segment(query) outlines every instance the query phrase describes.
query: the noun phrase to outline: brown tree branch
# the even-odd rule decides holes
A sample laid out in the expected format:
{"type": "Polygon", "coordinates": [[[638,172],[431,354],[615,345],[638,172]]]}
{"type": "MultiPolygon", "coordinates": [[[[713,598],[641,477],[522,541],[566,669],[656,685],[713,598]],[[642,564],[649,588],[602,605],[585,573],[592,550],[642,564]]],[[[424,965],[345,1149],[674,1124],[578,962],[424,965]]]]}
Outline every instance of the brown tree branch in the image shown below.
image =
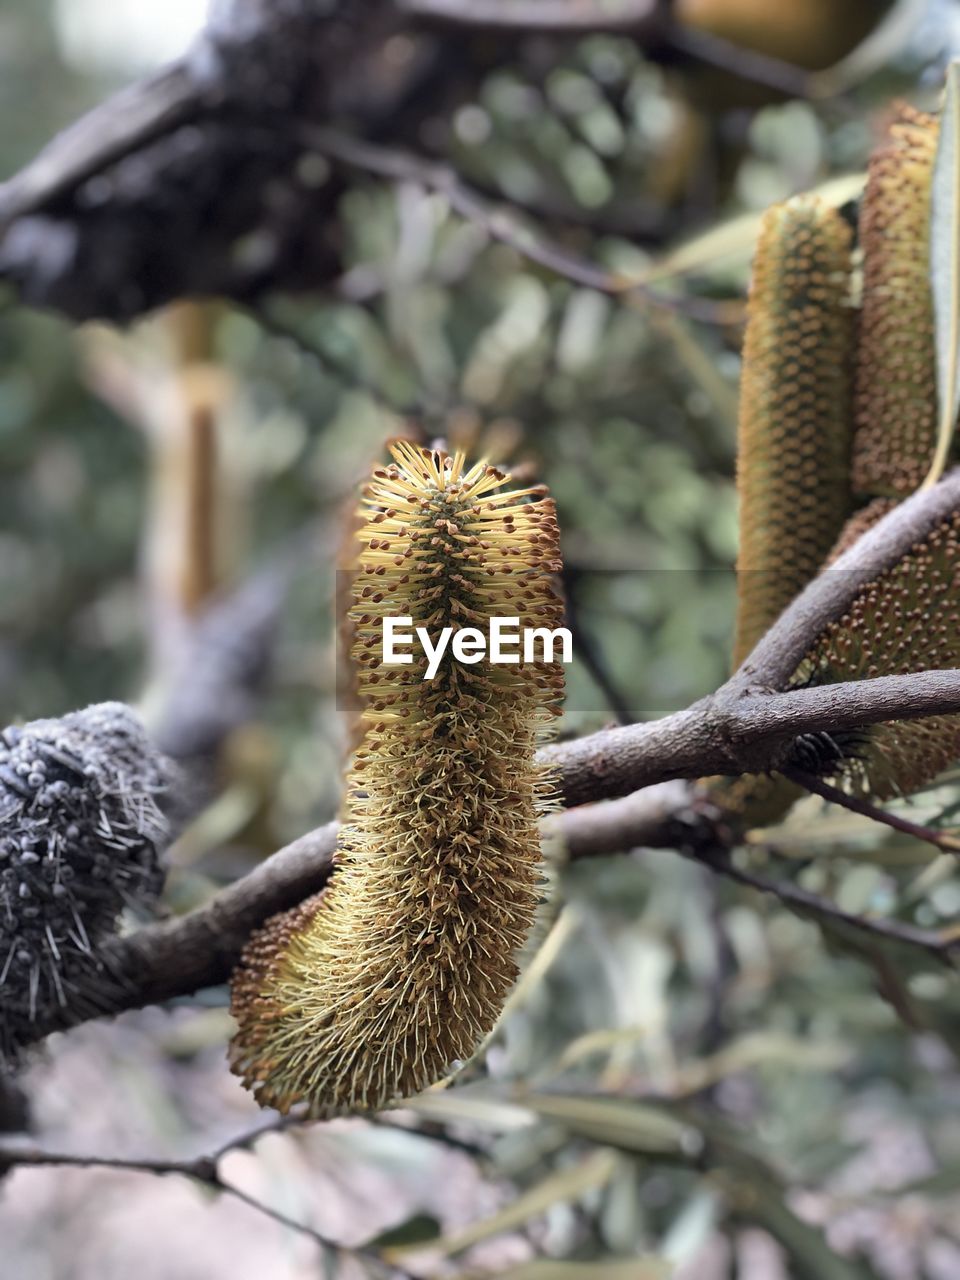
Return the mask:
{"type": "Polygon", "coordinates": [[[202,93],[187,63],[178,63],[125,89],[96,108],[54,138],[33,161],[12,178],[0,184],[0,231],[15,219],[37,211],[136,150],[196,118],[202,103],[202,93]]]}
{"type": "Polygon", "coordinates": [[[878,823],[956,856],[960,855],[960,840],[946,832],[937,830],[909,820],[881,808],[862,798],[849,795],[821,779],[802,770],[789,768],[784,770],[785,775],[808,791],[831,803],[868,818],[878,823]]]}
{"type": "MultiPolygon", "coordinates": [[[[689,788],[676,783],[711,775],[762,772],[790,764],[790,749],[798,734],[837,731],[889,720],[960,711],[960,670],[933,671],[780,692],[769,681],[785,683],[818,634],[847,609],[857,590],[960,507],[960,469],[888,514],[834,568],[820,575],[787,611],[731,680],[715,694],[660,720],[608,730],[548,748],[539,757],[556,772],[564,802],[571,811],[549,821],[548,830],[567,844],[568,856],[580,857],[644,846],[673,847],[697,854],[717,870],[743,880],[745,875],[710,854],[733,843],[721,820],[689,788]]],[[[109,942],[99,953],[103,974],[82,1015],[111,1014],[184,995],[226,980],[251,932],[270,916],[321,890],[329,875],[336,843],[336,825],[331,824],[301,838],[191,914],[109,942]]],[[[884,922],[883,930],[932,949],[946,950],[933,934],[908,938],[898,922],[884,922]]],[[[38,1039],[79,1016],[67,1009],[36,1028],[38,1039]]],[[[774,890],[799,905],[803,891],[780,885],[774,890]]]]}
{"type": "Polygon", "coordinates": [[[781,692],[827,625],[843,616],[863,586],[894,565],[960,507],[960,472],[957,468],[930,490],[919,492],[889,513],[830,567],[813,580],[770,629],[732,678],[715,694],[685,710],[655,722],[612,729],[549,750],[544,756],[557,770],[567,805],[623,794],[666,779],[766,770],[783,765],[791,738],[804,733],[841,731],[880,722],[960,711],[960,670],[930,671],[781,692]]]}
{"type": "Polygon", "coordinates": [[[878,574],[892,567],[916,544],[960,509],[960,469],[956,469],[931,489],[915,493],[876,524],[827,569],[821,572],[785,611],[757,645],[727,685],[727,696],[734,698],[752,689],[766,691],[783,688],[828,621],[840,619],[862,586],[878,574]]]}
{"type": "Polygon", "coordinates": [[[656,721],[609,729],[546,749],[541,757],[557,774],[565,803],[571,805],[624,795],[649,785],[678,778],[691,780],[711,774],[733,775],[777,769],[789,762],[791,744],[801,734],[837,732],[888,721],[960,712],[960,669],[947,669],[766,694],[758,693],[731,696],[732,682],[691,707],[656,721]]]}
{"type": "MultiPolygon", "coordinates": [[[[797,69],[676,25],[660,0],[626,0],[619,6],[558,0],[462,3],[458,0],[370,0],[361,22],[349,0],[289,0],[280,6],[249,0],[224,7],[225,21],[203,33],[187,57],[108,100],[47,145],[34,161],[0,187],[0,271],[27,301],[77,317],[129,318],[178,297],[214,294],[247,303],[267,291],[327,288],[343,268],[337,210],[344,187],[339,174],[313,191],[297,178],[304,147],[320,150],[344,164],[390,179],[413,179],[447,195],[452,207],[550,270],[592,288],[623,294],[626,282],[531,233],[515,210],[488,203],[447,168],[401,150],[423,135],[425,122],[446,117],[470,97],[490,69],[527,37],[541,40],[544,33],[575,38],[591,31],[624,31],[651,51],[672,50],[793,93],[807,93],[807,78],[797,69]],[[394,55],[399,34],[410,47],[401,67],[394,55]]],[[[739,306],[670,296],[633,286],[629,298],[666,305],[713,323],[740,319],[739,306]]]]}
{"type": "Polygon", "coordinates": [[[292,907],[322,889],[331,871],[338,827],[333,822],[304,835],[259,865],[255,870],[218,893],[207,905],[182,917],[146,927],[127,937],[111,939],[98,953],[104,968],[102,989],[93,996],[106,1013],[159,1002],[223,982],[230,973],[251,933],[271,915],[292,907]]]}

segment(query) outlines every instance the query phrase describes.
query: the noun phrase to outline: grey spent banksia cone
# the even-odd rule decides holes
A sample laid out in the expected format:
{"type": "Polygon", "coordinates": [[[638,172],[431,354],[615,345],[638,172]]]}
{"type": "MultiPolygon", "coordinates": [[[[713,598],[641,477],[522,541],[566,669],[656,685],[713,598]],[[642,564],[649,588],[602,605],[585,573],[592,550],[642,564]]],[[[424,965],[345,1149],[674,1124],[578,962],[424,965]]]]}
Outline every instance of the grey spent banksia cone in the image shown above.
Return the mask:
{"type": "Polygon", "coordinates": [[[324,893],[273,919],[251,939],[232,981],[232,1006],[238,1025],[231,1056],[233,1068],[262,1104],[284,1111],[303,1101],[315,1117],[373,1110],[426,1089],[474,1054],[492,1030],[518,974],[517,957],[534,928],[543,888],[538,819],[555,803],[551,778],[533,759],[558,715],[564,679],[559,662],[461,665],[448,651],[433,681],[423,680],[426,659],[388,668],[380,662],[383,617],[409,615],[436,638],[443,626],[482,625],[493,616],[517,617],[521,627],[557,628],[563,608],[552,577],[560,568],[556,509],[542,487],[504,492],[509,476],[484,462],[466,470],[463,459],[400,442],[393,447],[394,463],[376,469],[362,496],[359,567],[353,584],[354,660],[362,705],[363,740],[352,761],[335,871],[324,893]]]}
{"type": "Polygon", "coordinates": [[[38,720],[0,732],[0,1063],[15,1063],[49,1013],[67,1011],[78,1018],[96,1010],[96,989],[101,976],[94,952],[98,942],[116,931],[124,907],[149,908],[163,887],[159,857],[169,838],[169,826],[161,805],[170,780],[169,764],[151,743],[136,714],[123,703],[103,703],[54,719],[38,720]]]}

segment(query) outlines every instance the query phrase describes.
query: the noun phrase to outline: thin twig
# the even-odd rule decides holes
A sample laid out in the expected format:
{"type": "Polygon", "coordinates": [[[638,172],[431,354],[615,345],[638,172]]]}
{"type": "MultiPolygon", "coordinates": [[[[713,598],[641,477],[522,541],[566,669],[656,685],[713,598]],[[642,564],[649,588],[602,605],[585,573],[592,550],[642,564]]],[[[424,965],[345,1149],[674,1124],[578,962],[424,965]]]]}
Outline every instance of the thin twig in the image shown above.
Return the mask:
{"type": "Polygon", "coordinates": [[[827,921],[843,925],[870,936],[920,949],[942,961],[953,964],[960,953],[960,937],[945,937],[934,931],[927,930],[893,919],[859,915],[845,911],[828,899],[787,881],[772,881],[735,866],[724,851],[722,856],[709,863],[712,869],[722,876],[762,893],[773,896],[786,906],[815,921],[827,921]]]}
{"type": "Polygon", "coordinates": [[[413,1125],[403,1122],[388,1112],[366,1115],[367,1122],[375,1127],[386,1128],[447,1147],[478,1161],[489,1161],[491,1152],[480,1144],[451,1135],[440,1123],[421,1120],[418,1124],[413,1125]]]}
{"type": "Polygon", "coordinates": [[[581,620],[576,588],[578,573],[574,570],[565,569],[563,576],[565,592],[565,620],[570,631],[575,655],[579,656],[585,668],[606,700],[617,721],[621,725],[632,723],[635,717],[626,699],[613,680],[607,668],[599,647],[585,629],[581,620]]]}
{"type": "Polygon", "coordinates": [[[305,1118],[298,1114],[281,1115],[277,1114],[226,1140],[212,1154],[211,1159],[217,1163],[229,1152],[250,1150],[260,1138],[271,1134],[280,1133],[305,1124],[305,1118]]]}
{"type": "Polygon", "coordinates": [[[482,229],[493,239],[505,243],[530,261],[571,282],[627,302],[663,307],[709,324],[727,325],[742,322],[743,308],[741,301],[723,302],[666,294],[629,277],[609,270],[558,245],[524,222],[517,209],[502,201],[491,202],[463,180],[451,166],[406,151],[374,144],[334,128],[304,126],[299,132],[304,146],[334,161],[387,180],[417,183],[444,196],[453,210],[482,229]]]}
{"type": "Polygon", "coordinates": [[[960,856],[960,840],[948,834],[914,822],[887,811],[861,798],[849,795],[838,788],[802,770],[785,767],[782,773],[805,789],[831,803],[835,804],[950,853],[960,856]]]}
{"type": "Polygon", "coordinates": [[[292,1218],[224,1179],[219,1170],[219,1163],[223,1155],[247,1144],[254,1136],[248,1134],[226,1144],[213,1154],[181,1160],[153,1157],[135,1158],[77,1154],[44,1150],[38,1146],[0,1145],[0,1173],[19,1167],[55,1167],[96,1168],[162,1176],[171,1174],[185,1177],[213,1190],[228,1195],[275,1222],[310,1239],[324,1250],[342,1257],[361,1258],[383,1271],[415,1280],[410,1274],[385,1261],[376,1250],[363,1246],[346,1246],[331,1239],[309,1225],[292,1218]]]}
{"type": "Polygon", "coordinates": [[[677,51],[697,61],[791,97],[804,99],[824,95],[816,92],[817,81],[808,71],[796,65],[757,51],[749,49],[707,31],[673,22],[664,32],[664,42],[677,51]]]}
{"type": "Polygon", "coordinates": [[[250,315],[269,337],[290,345],[325,373],[336,379],[343,387],[359,391],[370,397],[380,408],[394,416],[416,418],[431,413],[432,409],[419,399],[395,404],[379,386],[350,367],[347,361],[310,341],[299,328],[278,316],[275,310],[263,303],[247,305],[250,315]]]}

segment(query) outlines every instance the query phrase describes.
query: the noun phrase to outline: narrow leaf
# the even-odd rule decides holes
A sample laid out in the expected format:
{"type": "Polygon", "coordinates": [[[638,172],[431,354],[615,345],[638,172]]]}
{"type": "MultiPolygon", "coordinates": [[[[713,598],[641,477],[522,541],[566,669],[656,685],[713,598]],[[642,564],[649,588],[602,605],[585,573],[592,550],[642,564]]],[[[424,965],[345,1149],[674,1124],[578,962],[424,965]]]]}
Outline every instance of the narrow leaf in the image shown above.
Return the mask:
{"type": "MultiPolygon", "coordinates": [[[[749,211],[680,243],[639,275],[639,281],[647,284],[697,271],[712,271],[719,260],[741,261],[745,266],[752,256],[764,211],[749,211]]],[[[866,174],[860,172],[837,176],[813,188],[810,193],[823,199],[826,204],[839,207],[862,194],[866,174]]]]}
{"type": "Polygon", "coordinates": [[[960,399],[960,146],[957,139],[960,126],[960,60],[952,60],[947,70],[944,102],[931,186],[930,276],[933,301],[939,419],[937,446],[934,458],[922,488],[928,488],[938,481],[945,468],[953,438],[960,399]]]}
{"type": "Polygon", "coordinates": [[[581,1138],[635,1154],[671,1157],[686,1161],[699,1155],[703,1146],[702,1137],[697,1130],[654,1105],[606,1098],[593,1098],[574,1094],[550,1093],[519,1094],[522,1103],[542,1118],[554,1121],[581,1138]]]}
{"type": "Polygon", "coordinates": [[[382,1251],[386,1259],[394,1261],[410,1253],[417,1253],[427,1250],[453,1256],[486,1239],[521,1227],[531,1218],[541,1214],[557,1203],[578,1200],[587,1192],[603,1186],[609,1181],[617,1165],[617,1156],[612,1152],[604,1149],[575,1164],[555,1171],[494,1214],[447,1235],[425,1240],[421,1237],[411,1243],[399,1243],[382,1251]]]}
{"type": "Polygon", "coordinates": [[[507,1102],[462,1089],[452,1091],[433,1090],[404,1101],[402,1110],[413,1111],[425,1119],[443,1124],[456,1123],[475,1124],[483,1128],[506,1131],[510,1131],[530,1126],[536,1122],[530,1110],[523,1105],[507,1102]]]}
{"type": "Polygon", "coordinates": [[[612,1261],[570,1262],[541,1259],[531,1261],[497,1274],[500,1280],[669,1280],[672,1270],[667,1262],[649,1257],[639,1257],[612,1261]]]}
{"type": "Polygon", "coordinates": [[[812,96],[832,96],[854,87],[895,61],[903,48],[912,38],[927,11],[927,0],[896,0],[866,37],[849,53],[831,67],[811,73],[809,79],[812,96]]]}

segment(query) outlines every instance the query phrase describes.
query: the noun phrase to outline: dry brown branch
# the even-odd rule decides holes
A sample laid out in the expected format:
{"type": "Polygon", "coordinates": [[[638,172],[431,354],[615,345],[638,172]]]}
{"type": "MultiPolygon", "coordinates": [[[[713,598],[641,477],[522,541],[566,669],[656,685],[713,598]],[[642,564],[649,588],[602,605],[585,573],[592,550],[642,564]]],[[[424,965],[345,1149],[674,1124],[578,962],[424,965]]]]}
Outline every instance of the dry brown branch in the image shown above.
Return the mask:
{"type": "MultiPolygon", "coordinates": [[[[831,570],[817,578],[779,620],[739,671],[715,694],[660,720],[616,728],[553,746],[541,754],[556,772],[568,811],[548,823],[574,858],[645,847],[671,847],[700,857],[715,870],[806,910],[841,917],[831,905],[792,886],[756,882],[718,855],[733,843],[719,816],[686,783],[713,774],[737,774],[789,766],[790,746],[800,734],[855,728],[886,720],[960,711],[960,670],[935,671],[779,692],[818,633],[846,609],[857,590],[879,570],[891,564],[960,505],[960,469],[932,489],[909,500],[879,523],[831,570]]],[[[189,994],[227,979],[249,934],[269,916],[294,905],[324,887],[337,841],[335,823],[302,837],[192,913],[112,941],[101,950],[102,982],[92,997],[100,1014],[111,1014],[189,994]]],[[[859,926],[948,957],[953,944],[895,921],[867,921],[859,926]]],[[[38,1038],[75,1020],[66,1009],[51,1023],[37,1024],[38,1038]]]]}
{"type": "MultiPolygon", "coordinates": [[[[221,6],[217,23],[203,32],[185,58],[115,95],[50,142],[29,165],[0,185],[0,277],[11,282],[24,300],[79,318],[127,319],[176,298],[211,294],[247,303],[271,290],[329,289],[343,268],[338,221],[346,165],[390,179],[419,181],[446,194],[453,208],[561,276],[605,291],[622,292],[623,281],[530,231],[519,211],[500,200],[491,205],[446,166],[411,153],[429,121],[448,117],[475,94],[491,67],[544,40],[576,39],[592,32],[621,32],[640,43],[650,56],[714,65],[788,94],[808,94],[811,78],[796,68],[678,25],[658,0],[627,0],[616,6],[556,1],[369,0],[361,22],[348,0],[286,0],[282,5],[249,0],[221,6]],[[322,189],[306,192],[296,177],[304,151],[313,147],[338,160],[322,189]],[[282,220],[263,202],[263,192],[278,186],[286,193],[282,220]],[[263,251],[247,261],[237,248],[256,235],[263,251]],[[399,36],[410,49],[401,69],[393,53],[399,36]]],[[[630,295],[713,321],[737,320],[736,306],[634,290],[630,295]]]]}

